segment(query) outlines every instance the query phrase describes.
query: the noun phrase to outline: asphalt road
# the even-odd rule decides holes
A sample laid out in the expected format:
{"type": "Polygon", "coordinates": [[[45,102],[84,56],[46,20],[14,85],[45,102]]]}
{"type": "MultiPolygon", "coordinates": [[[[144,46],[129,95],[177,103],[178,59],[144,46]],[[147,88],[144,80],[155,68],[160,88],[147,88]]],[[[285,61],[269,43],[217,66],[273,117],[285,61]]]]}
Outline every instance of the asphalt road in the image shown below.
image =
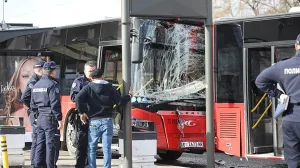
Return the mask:
{"type": "MultiPolygon", "coordinates": [[[[221,165],[215,164],[216,166],[214,167],[223,168],[288,168],[284,161],[265,160],[259,159],[250,159],[247,161],[244,157],[241,161],[239,157],[232,157],[222,153],[216,153],[215,156],[215,160],[220,162],[221,161],[226,164],[221,165]]],[[[206,161],[206,153],[202,154],[203,155],[198,154],[194,154],[184,153],[177,161],[165,162],[167,161],[158,160],[157,163],[166,164],[170,165],[186,167],[195,168],[207,168],[206,161]]]]}
{"type": "MultiPolygon", "coordinates": [[[[249,159],[247,162],[245,158],[241,160],[237,157],[232,157],[222,153],[216,153],[215,157],[216,161],[223,162],[222,164],[215,164],[217,168],[288,168],[283,161],[266,160],[258,159],[249,159]]],[[[158,156],[156,164],[158,168],[160,167],[177,168],[181,167],[200,168],[207,168],[206,161],[206,154],[193,154],[185,153],[176,161],[163,161],[158,156]]],[[[57,164],[59,168],[65,168],[74,167],[75,162],[74,158],[70,157],[66,151],[61,151],[59,159],[57,164]]],[[[25,151],[25,164],[27,168],[30,164],[30,159],[29,155],[30,151],[25,151]]],[[[120,161],[118,158],[114,157],[112,161],[112,167],[119,167],[120,161]]],[[[97,160],[97,166],[101,167],[103,161],[101,156],[97,160]]]]}

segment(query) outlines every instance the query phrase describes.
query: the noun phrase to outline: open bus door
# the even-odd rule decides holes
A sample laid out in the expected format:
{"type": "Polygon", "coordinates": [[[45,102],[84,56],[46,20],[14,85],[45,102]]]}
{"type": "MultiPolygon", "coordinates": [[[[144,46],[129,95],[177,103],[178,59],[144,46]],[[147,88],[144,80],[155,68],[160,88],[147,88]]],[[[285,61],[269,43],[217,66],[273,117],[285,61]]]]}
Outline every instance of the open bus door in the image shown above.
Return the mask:
{"type": "Polygon", "coordinates": [[[247,115],[248,126],[246,126],[248,131],[248,145],[249,143],[248,152],[250,154],[254,154],[269,153],[273,151],[273,147],[272,112],[272,99],[267,96],[260,90],[255,86],[255,81],[258,75],[265,69],[269,67],[273,64],[274,60],[271,55],[271,47],[262,47],[254,47],[244,48],[244,63],[246,67],[244,70],[244,72],[246,79],[245,88],[246,86],[246,101],[245,101],[248,106],[245,110],[247,115]]]}
{"type": "Polygon", "coordinates": [[[244,50],[244,74],[246,79],[245,82],[245,104],[249,107],[245,107],[246,117],[247,121],[246,122],[247,136],[246,134],[247,153],[248,157],[253,158],[278,159],[283,159],[283,148],[282,131],[281,127],[282,123],[282,116],[277,121],[271,118],[274,113],[276,108],[277,102],[276,98],[271,98],[258,89],[255,84],[255,80],[259,73],[270,66],[284,58],[292,56],[295,50],[293,46],[276,46],[272,45],[267,46],[255,45],[245,45],[247,46],[244,50]]]}

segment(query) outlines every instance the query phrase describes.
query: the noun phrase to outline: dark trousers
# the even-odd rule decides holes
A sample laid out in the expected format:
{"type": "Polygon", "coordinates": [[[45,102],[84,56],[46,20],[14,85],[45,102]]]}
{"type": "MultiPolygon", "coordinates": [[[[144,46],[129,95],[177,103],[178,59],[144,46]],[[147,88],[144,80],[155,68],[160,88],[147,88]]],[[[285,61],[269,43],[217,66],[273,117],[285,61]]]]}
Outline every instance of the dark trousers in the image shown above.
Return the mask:
{"type": "Polygon", "coordinates": [[[43,164],[43,153],[46,153],[46,162],[47,168],[55,168],[56,162],[58,157],[57,148],[56,150],[57,140],[57,136],[54,134],[57,134],[57,129],[58,125],[57,122],[54,117],[42,116],[41,115],[38,117],[37,126],[37,143],[35,155],[35,166],[41,168],[39,167],[44,167],[43,164]]]}
{"type": "Polygon", "coordinates": [[[284,149],[284,156],[285,160],[288,165],[289,168],[300,168],[300,122],[296,122],[286,121],[283,119],[282,128],[283,139],[284,149]]]}
{"type": "MultiPolygon", "coordinates": [[[[57,130],[56,134],[55,135],[55,140],[56,144],[55,147],[56,149],[55,162],[56,163],[59,157],[60,143],[60,130],[57,130]]],[[[56,165],[55,167],[57,167],[56,165]]]]}
{"type": "Polygon", "coordinates": [[[75,167],[78,168],[83,168],[87,165],[88,165],[87,157],[88,139],[88,124],[85,125],[81,123],[78,116],[77,121],[77,142],[76,159],[76,163],[75,167]]]}
{"type": "MultiPolygon", "coordinates": [[[[37,128],[36,130],[37,125],[34,123],[35,117],[34,119],[34,114],[32,113],[30,113],[29,118],[30,124],[31,122],[32,130],[32,137],[31,152],[30,156],[31,162],[31,167],[34,167],[35,163],[35,156],[37,141],[37,128]]],[[[44,157],[44,154],[43,155],[44,157]]]]}

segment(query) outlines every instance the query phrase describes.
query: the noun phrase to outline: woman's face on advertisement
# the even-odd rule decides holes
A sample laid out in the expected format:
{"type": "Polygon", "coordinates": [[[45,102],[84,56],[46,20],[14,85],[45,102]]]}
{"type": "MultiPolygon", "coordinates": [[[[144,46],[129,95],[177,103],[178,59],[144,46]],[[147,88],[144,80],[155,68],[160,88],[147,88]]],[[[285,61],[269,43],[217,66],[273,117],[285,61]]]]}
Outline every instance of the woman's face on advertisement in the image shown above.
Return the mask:
{"type": "Polygon", "coordinates": [[[19,81],[19,86],[22,93],[24,91],[27,84],[29,80],[33,74],[33,68],[35,64],[38,61],[34,60],[30,60],[26,61],[23,65],[20,70],[19,81]]]}

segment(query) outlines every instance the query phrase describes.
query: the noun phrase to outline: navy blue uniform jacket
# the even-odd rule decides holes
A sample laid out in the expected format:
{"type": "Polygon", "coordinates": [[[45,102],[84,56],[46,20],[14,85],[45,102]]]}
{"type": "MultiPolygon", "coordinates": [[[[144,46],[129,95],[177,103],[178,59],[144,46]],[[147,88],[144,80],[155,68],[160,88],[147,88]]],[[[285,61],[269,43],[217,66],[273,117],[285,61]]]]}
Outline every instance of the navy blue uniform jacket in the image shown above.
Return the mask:
{"type": "Polygon", "coordinates": [[[22,103],[26,105],[31,111],[32,113],[33,108],[33,106],[32,108],[30,104],[31,98],[31,92],[33,87],[36,83],[41,77],[38,75],[34,73],[27,84],[27,85],[21,97],[21,99],[22,103]]]}
{"type": "Polygon", "coordinates": [[[70,96],[72,101],[75,102],[75,98],[78,93],[79,93],[81,89],[89,83],[89,81],[84,75],[82,76],[81,76],[75,79],[72,85],[71,91],[70,92],[70,96]]]}
{"type": "Polygon", "coordinates": [[[55,79],[50,76],[42,76],[42,78],[33,86],[31,99],[31,103],[35,104],[37,106],[39,113],[39,115],[54,117],[59,121],[63,120],[62,119],[62,116],[60,99],[60,95],[58,83],[55,79]]]}
{"type": "Polygon", "coordinates": [[[282,94],[280,90],[278,90],[276,84],[279,83],[282,88],[289,97],[290,95],[290,103],[283,119],[289,121],[300,122],[300,106],[294,103],[300,103],[300,50],[298,50],[295,56],[287,60],[281,61],[266,69],[261,72],[257,78],[255,82],[257,87],[264,92],[273,97],[278,97],[282,94]]]}

